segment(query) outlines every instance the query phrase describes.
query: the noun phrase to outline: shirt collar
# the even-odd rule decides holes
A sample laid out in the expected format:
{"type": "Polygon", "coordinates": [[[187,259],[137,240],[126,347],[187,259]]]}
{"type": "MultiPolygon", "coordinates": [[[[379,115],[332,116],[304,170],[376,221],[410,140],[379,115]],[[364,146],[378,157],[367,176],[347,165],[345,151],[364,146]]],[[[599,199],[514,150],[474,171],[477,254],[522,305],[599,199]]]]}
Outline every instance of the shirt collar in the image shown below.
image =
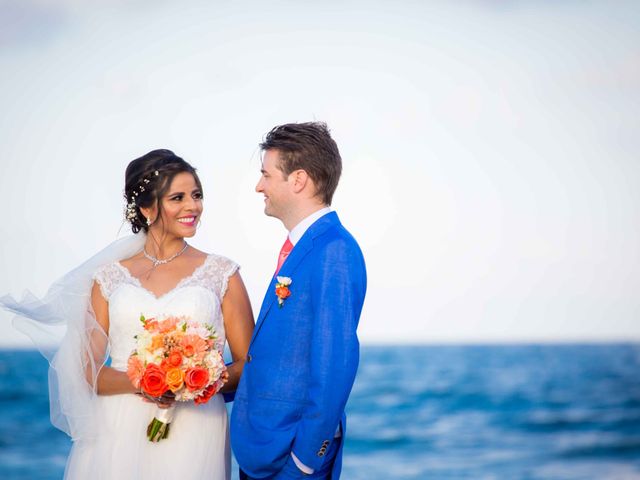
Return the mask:
{"type": "Polygon", "coordinates": [[[288,236],[291,243],[295,246],[298,241],[299,241],[310,226],[323,216],[331,212],[331,207],[325,207],[308,216],[300,222],[290,231],[288,236]]]}

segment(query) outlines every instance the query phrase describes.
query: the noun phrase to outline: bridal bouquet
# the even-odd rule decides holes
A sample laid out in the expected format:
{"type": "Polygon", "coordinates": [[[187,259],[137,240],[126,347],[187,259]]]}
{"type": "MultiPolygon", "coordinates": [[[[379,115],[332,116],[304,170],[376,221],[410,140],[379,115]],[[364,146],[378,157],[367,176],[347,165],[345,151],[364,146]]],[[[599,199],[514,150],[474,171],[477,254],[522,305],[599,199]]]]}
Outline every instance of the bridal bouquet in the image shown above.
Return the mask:
{"type": "MultiPolygon", "coordinates": [[[[144,331],[134,337],[136,341],[136,348],[129,357],[128,362],[127,374],[133,385],[149,396],[160,397],[166,394],[175,397],[175,401],[193,401],[197,404],[205,403],[220,390],[226,379],[224,373],[226,369],[219,347],[214,328],[182,317],[168,317],[163,319],[147,318],[140,316],[144,331]]],[[[147,429],[147,436],[150,441],[156,442],[168,437],[170,423],[172,419],[174,406],[164,409],[159,408],[147,429]]]]}

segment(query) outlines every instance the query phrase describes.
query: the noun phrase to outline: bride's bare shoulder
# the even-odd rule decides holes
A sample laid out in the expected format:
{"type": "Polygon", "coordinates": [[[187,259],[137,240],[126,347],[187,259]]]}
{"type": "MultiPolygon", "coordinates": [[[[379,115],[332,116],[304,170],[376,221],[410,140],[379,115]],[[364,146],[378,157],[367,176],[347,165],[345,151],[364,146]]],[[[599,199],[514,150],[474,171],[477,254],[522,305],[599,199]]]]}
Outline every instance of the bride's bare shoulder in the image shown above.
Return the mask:
{"type": "Polygon", "coordinates": [[[140,260],[142,260],[143,256],[142,252],[139,253],[133,256],[123,260],[120,260],[119,263],[123,266],[128,269],[130,269],[136,265],[140,260]]]}

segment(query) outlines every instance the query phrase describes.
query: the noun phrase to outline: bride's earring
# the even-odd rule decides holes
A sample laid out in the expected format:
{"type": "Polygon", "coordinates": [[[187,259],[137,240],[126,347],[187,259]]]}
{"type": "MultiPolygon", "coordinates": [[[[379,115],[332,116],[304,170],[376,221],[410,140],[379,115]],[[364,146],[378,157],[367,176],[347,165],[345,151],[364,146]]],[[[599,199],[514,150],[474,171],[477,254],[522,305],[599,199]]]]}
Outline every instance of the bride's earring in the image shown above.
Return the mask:
{"type": "Polygon", "coordinates": [[[147,226],[151,226],[153,222],[152,221],[149,216],[146,220],[147,226]]]}

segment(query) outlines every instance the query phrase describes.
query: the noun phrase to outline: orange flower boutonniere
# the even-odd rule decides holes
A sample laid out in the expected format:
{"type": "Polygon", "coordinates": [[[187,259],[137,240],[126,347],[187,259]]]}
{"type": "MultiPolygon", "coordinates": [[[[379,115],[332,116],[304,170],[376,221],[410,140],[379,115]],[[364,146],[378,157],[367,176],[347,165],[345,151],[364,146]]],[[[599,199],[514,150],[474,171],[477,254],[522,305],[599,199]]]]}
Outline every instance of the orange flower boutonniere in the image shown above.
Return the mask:
{"type": "Polygon", "coordinates": [[[292,282],[292,278],[279,276],[276,277],[277,281],[275,288],[275,293],[278,298],[278,302],[280,309],[283,306],[285,299],[289,297],[291,293],[289,286],[292,282]]]}

